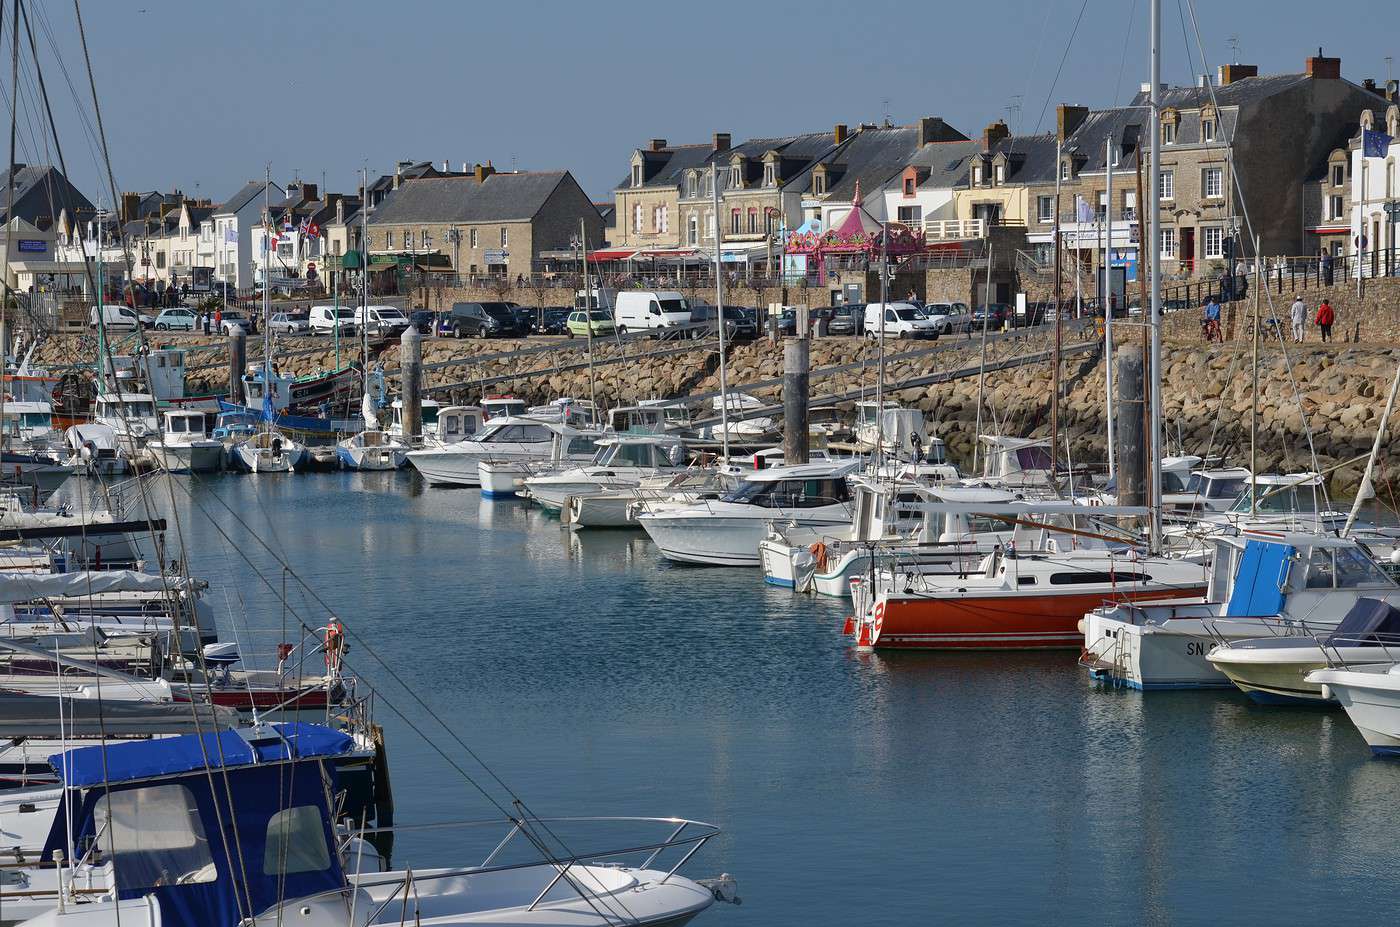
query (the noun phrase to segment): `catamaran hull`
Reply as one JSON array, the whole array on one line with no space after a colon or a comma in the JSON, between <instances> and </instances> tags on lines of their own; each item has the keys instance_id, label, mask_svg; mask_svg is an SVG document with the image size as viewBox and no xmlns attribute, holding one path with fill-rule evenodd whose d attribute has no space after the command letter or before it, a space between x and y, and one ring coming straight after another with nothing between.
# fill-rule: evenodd
<instances>
[{"instance_id":1,"label":"catamaran hull","mask_svg":"<svg viewBox=\"0 0 1400 927\"><path fill-rule=\"evenodd\" d=\"M879 596L874 607L872 645L882 649L1081 649L1085 637L1078 624L1084 616L1110 598L1136 600L1200 597L1205 587L1166 589L1148 587L1140 590L1107 590L1072 594L959 596L955 594Z\"/></svg>"}]
</instances>

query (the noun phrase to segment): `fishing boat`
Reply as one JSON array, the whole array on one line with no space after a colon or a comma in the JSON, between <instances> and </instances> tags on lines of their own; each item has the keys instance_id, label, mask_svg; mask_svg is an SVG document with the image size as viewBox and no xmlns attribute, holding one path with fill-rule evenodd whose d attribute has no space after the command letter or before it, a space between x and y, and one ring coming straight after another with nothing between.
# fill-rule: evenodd
<instances>
[{"instance_id":1,"label":"fishing boat","mask_svg":"<svg viewBox=\"0 0 1400 927\"><path fill-rule=\"evenodd\" d=\"M148 442L146 448L161 467L172 473L209 472L221 469L224 461L224 443L207 435L204 412L172 410L163 413L164 426L159 437Z\"/></svg>"},{"instance_id":2,"label":"fishing boat","mask_svg":"<svg viewBox=\"0 0 1400 927\"><path fill-rule=\"evenodd\" d=\"M1330 633L1283 635L1276 632L1263 637L1224 641L1207 653L1207 660L1237 687L1256 701L1265 704L1330 704L1332 700L1324 697L1321 684L1307 681L1310 672L1340 664L1348 667L1376 663L1394 663L1400 656L1400 609L1385 601L1361 597Z\"/></svg>"},{"instance_id":3,"label":"fishing boat","mask_svg":"<svg viewBox=\"0 0 1400 927\"><path fill-rule=\"evenodd\" d=\"M1400 587L1353 539L1296 532L1253 532L1213 538L1207 594L1202 601L1187 604L1122 602L1087 610L1083 620L1081 663L1095 680L1142 689L1230 688L1234 684L1208 657L1219 644L1263 638L1329 635L1361 597L1400 604Z\"/></svg>"},{"instance_id":4,"label":"fishing boat","mask_svg":"<svg viewBox=\"0 0 1400 927\"><path fill-rule=\"evenodd\" d=\"M337 445L336 451L339 461L345 468L355 470L373 470L377 471L398 469L404 465L409 446L386 431L366 430L342 440Z\"/></svg>"},{"instance_id":5,"label":"fishing boat","mask_svg":"<svg viewBox=\"0 0 1400 927\"><path fill-rule=\"evenodd\" d=\"M249 365L241 380L246 408L258 410L270 402L274 415L318 416L322 409L343 406L353 394L360 372L357 363L347 363L333 370L297 376L281 374L274 363L269 374L267 364L255 363Z\"/></svg>"},{"instance_id":6,"label":"fishing boat","mask_svg":"<svg viewBox=\"0 0 1400 927\"><path fill-rule=\"evenodd\" d=\"M811 527L844 525L851 520L851 496L847 478L859 467L859 461L824 461L806 464L775 467L748 473L736 487L715 500L705 500L649 511L636 518L666 559L692 564L759 567L760 563L758 546L771 522Z\"/></svg>"}]
</instances>

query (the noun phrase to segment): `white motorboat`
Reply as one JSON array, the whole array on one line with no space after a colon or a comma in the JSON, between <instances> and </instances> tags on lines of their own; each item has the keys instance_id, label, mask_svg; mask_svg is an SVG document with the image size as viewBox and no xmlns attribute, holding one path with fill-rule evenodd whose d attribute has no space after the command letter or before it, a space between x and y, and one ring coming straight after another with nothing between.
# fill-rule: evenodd
<instances>
[{"instance_id":1,"label":"white motorboat","mask_svg":"<svg viewBox=\"0 0 1400 927\"><path fill-rule=\"evenodd\" d=\"M437 401L423 397L420 402L421 439L425 443L435 443L439 437L439 418L445 410ZM399 441L403 441L403 403L401 399L394 399L390 405L391 421L387 432L389 436ZM453 409L462 409L466 407L447 407Z\"/></svg>"},{"instance_id":2,"label":"white motorboat","mask_svg":"<svg viewBox=\"0 0 1400 927\"><path fill-rule=\"evenodd\" d=\"M1208 590L1203 601L1179 604L1119 603L1087 612L1081 623L1084 649L1079 660L1095 679L1140 689L1230 688L1233 684L1207 657L1219 643L1264 637L1329 634L1361 596L1400 604L1400 588L1353 539L1299 533L1254 531L1242 535L1213 537Z\"/></svg>"},{"instance_id":3,"label":"white motorboat","mask_svg":"<svg viewBox=\"0 0 1400 927\"><path fill-rule=\"evenodd\" d=\"M1400 656L1400 610L1385 601L1363 597L1358 599L1333 631L1325 635L1270 636L1227 641L1213 648L1207 655L1209 662L1240 689L1256 701L1266 704L1328 704L1320 684L1307 681L1308 673L1333 665L1355 666L1376 663L1395 663Z\"/></svg>"},{"instance_id":4,"label":"white motorboat","mask_svg":"<svg viewBox=\"0 0 1400 927\"><path fill-rule=\"evenodd\" d=\"M489 420L482 430L470 438L450 444L413 450L407 454L407 460L430 484L475 487L480 486L479 465L482 460L520 460L547 461L555 456L554 447L556 434L564 440L564 446L557 457L561 460L583 462L591 459L596 450L597 432L580 430L563 424L548 424L532 418L507 417Z\"/></svg>"},{"instance_id":5,"label":"white motorboat","mask_svg":"<svg viewBox=\"0 0 1400 927\"><path fill-rule=\"evenodd\" d=\"M813 527L835 527L851 520L850 489L846 478L860 465L858 461L827 461L757 470L746 475L739 485L716 500L705 500L639 514L637 521L668 560L696 564L759 567L758 546L772 522Z\"/></svg>"},{"instance_id":6,"label":"white motorboat","mask_svg":"<svg viewBox=\"0 0 1400 927\"><path fill-rule=\"evenodd\" d=\"M255 473L290 472L304 465L307 455L306 447L273 428L266 428L234 446L235 458L245 470Z\"/></svg>"},{"instance_id":7,"label":"white motorboat","mask_svg":"<svg viewBox=\"0 0 1400 927\"><path fill-rule=\"evenodd\" d=\"M124 392L113 389L100 393L95 399L93 409L93 422L111 428L124 455L129 459L134 459L147 441L158 437L160 429L156 416L156 401L152 395L145 393Z\"/></svg>"},{"instance_id":8,"label":"white motorboat","mask_svg":"<svg viewBox=\"0 0 1400 927\"><path fill-rule=\"evenodd\" d=\"M346 469L370 471L394 470L404 465L409 446L388 432L376 430L366 430L338 442L336 450L338 460Z\"/></svg>"},{"instance_id":9,"label":"white motorboat","mask_svg":"<svg viewBox=\"0 0 1400 927\"><path fill-rule=\"evenodd\" d=\"M171 410L164 413L164 427L160 436L147 442L147 449L158 465L172 473L203 472L215 471L222 468L224 456L223 442L208 437L204 413L195 411Z\"/></svg>"},{"instance_id":10,"label":"white motorboat","mask_svg":"<svg viewBox=\"0 0 1400 927\"><path fill-rule=\"evenodd\" d=\"M1314 670L1305 677L1306 682L1319 687L1323 698L1339 702L1374 754L1380 756L1400 756L1400 663L1379 663L1355 666L1335 666Z\"/></svg>"},{"instance_id":11,"label":"white motorboat","mask_svg":"<svg viewBox=\"0 0 1400 927\"><path fill-rule=\"evenodd\" d=\"M592 528L638 528L637 517L645 511L658 511L663 508L697 504L702 498L718 499L721 494L719 474L715 470L693 467L673 473L663 473L643 478L639 485L632 487L618 487L570 495L567 507L560 510L561 522L574 530Z\"/></svg>"},{"instance_id":12,"label":"white motorboat","mask_svg":"<svg viewBox=\"0 0 1400 927\"><path fill-rule=\"evenodd\" d=\"M645 478L671 474L685 469L685 449L676 439L655 435L620 435L597 440L598 452L593 462L588 465L525 478L523 484L532 500L548 511L559 512L572 496L639 486Z\"/></svg>"},{"instance_id":13,"label":"white motorboat","mask_svg":"<svg viewBox=\"0 0 1400 927\"><path fill-rule=\"evenodd\" d=\"M65 442L72 454L67 466L70 473L80 467L95 476L108 476L124 474L130 469L130 458L126 455L116 431L109 425L94 422L70 426L64 432ZM10 467L10 454L5 454L5 466Z\"/></svg>"}]
</instances>

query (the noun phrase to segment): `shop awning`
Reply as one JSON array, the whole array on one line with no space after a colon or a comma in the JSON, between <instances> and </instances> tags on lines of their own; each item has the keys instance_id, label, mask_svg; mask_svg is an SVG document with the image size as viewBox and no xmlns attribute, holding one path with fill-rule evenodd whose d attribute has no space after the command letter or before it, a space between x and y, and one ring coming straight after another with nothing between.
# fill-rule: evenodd
<instances>
[{"instance_id":1,"label":"shop awning","mask_svg":"<svg viewBox=\"0 0 1400 927\"><path fill-rule=\"evenodd\" d=\"M631 258L636 253L634 249L601 249L588 253L587 260L590 262L598 262L624 260Z\"/></svg>"},{"instance_id":2,"label":"shop awning","mask_svg":"<svg viewBox=\"0 0 1400 927\"><path fill-rule=\"evenodd\" d=\"M341 269L358 270L361 266L361 256L358 250L350 249L341 257Z\"/></svg>"},{"instance_id":3,"label":"shop awning","mask_svg":"<svg viewBox=\"0 0 1400 927\"><path fill-rule=\"evenodd\" d=\"M366 270L371 273L389 271L396 271L399 266L397 262L391 262L387 263L372 263Z\"/></svg>"}]
</instances>

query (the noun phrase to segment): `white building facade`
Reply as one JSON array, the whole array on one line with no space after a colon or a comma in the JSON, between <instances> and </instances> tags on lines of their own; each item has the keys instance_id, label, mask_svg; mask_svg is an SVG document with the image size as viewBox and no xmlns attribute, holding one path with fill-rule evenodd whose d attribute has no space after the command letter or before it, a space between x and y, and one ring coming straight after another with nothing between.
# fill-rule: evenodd
<instances>
[{"instance_id":1,"label":"white building facade","mask_svg":"<svg viewBox=\"0 0 1400 927\"><path fill-rule=\"evenodd\" d=\"M1359 132L1351 146L1351 200L1350 219L1351 239L1347 253L1356 259L1351 275L1380 276L1400 273L1400 256L1397 252L1397 223L1400 219L1400 166L1400 107L1392 103L1386 111L1383 124L1369 111L1363 112ZM1382 156L1367 155L1365 140L1368 133L1383 133L1390 138Z\"/></svg>"}]
</instances>

